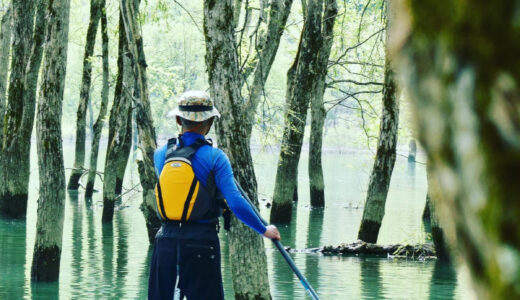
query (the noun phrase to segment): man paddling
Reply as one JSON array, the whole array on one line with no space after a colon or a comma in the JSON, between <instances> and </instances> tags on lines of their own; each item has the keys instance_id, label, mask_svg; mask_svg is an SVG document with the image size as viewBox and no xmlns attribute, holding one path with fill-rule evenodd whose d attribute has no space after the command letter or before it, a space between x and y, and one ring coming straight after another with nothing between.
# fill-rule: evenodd
<instances>
[{"instance_id":1,"label":"man paddling","mask_svg":"<svg viewBox=\"0 0 520 300\"><path fill-rule=\"evenodd\" d=\"M156 150L154 157L155 168L159 179L156 190L158 216L162 219L162 225L156 236L150 270L148 299L181 299L185 296L189 300L224 299L220 262L220 248L218 236L218 218L224 209L228 208L243 222L257 232L270 239L280 239L280 234L274 225L264 226L247 201L243 198L234 181L234 177L229 160L223 151L213 146L204 136L210 131L214 119L221 117L209 95L201 91L190 91L181 95L178 101L178 108L170 112L168 116L175 117L176 121L182 128L182 134L176 139L170 139L167 144Z\"/></svg>"}]
</instances>

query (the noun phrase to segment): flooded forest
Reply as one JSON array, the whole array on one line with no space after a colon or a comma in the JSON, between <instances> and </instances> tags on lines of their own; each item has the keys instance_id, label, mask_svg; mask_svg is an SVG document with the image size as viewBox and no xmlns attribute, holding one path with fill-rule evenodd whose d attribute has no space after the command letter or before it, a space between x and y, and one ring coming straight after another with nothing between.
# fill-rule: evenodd
<instances>
[{"instance_id":1,"label":"flooded forest","mask_svg":"<svg viewBox=\"0 0 520 300\"><path fill-rule=\"evenodd\" d=\"M0 0L0 299L166 299L150 294L156 280L174 279L169 284L175 299L234 299L241 300L296 299L520 299L520 29L520 1L342 0ZM169 219L164 206L163 177L170 158L187 149L194 149L190 155L173 158L185 161L193 175L187 196L182 196L181 219ZM177 246L163 253L158 246L169 225L182 234L197 227L214 230L216 243L207 248L185 244L198 239L173 237ZM232 181L225 181L218 168L206 166L208 177L200 179L198 155L205 149L223 155L214 164L230 161ZM187 220L200 206L202 191L211 190L210 204L218 213L214 219ZM205 268L217 254L217 280L188 279L198 263ZM195 297L188 287L195 284L217 285L223 296ZM190 135L208 139L201 148L183 144ZM188 261L188 252L208 254L208 260ZM212 110L211 118L188 119L182 110L198 117ZM155 279L156 259L163 273ZM157 166L161 148L167 157ZM176 159L171 168L182 166Z\"/></svg>"}]
</instances>

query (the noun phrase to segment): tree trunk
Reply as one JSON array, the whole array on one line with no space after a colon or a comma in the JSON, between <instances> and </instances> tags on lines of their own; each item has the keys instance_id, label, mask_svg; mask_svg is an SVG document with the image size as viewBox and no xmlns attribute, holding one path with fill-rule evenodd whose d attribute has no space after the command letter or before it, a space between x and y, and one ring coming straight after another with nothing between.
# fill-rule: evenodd
<instances>
[{"instance_id":1,"label":"tree trunk","mask_svg":"<svg viewBox=\"0 0 520 300\"><path fill-rule=\"evenodd\" d=\"M416 118L419 140L432 162L432 173L439 185L442 195L436 208L449 240L469 269L476 295L482 299L520 299L520 217L520 116L520 62L517 57L520 52L520 28L518 24L518 2L512 1L457 2L447 1L411 1L411 6L399 2L400 31L396 31L393 43L393 53L399 56L403 73Z\"/></svg>"},{"instance_id":2,"label":"tree trunk","mask_svg":"<svg viewBox=\"0 0 520 300\"><path fill-rule=\"evenodd\" d=\"M387 6L391 5L387 3L386 46L385 69L383 93L383 108L381 116L380 133L376 155L369 183L363 215L357 238L369 243L376 243L378 238L379 230L384 216L386 200L393 170L396 158L396 148L398 131L399 113L399 105L398 92L392 59L389 54L388 46L389 40L389 33L392 29L393 21L393 17L391 12Z\"/></svg>"},{"instance_id":3,"label":"tree trunk","mask_svg":"<svg viewBox=\"0 0 520 300\"><path fill-rule=\"evenodd\" d=\"M90 164L85 194L86 197L91 197L93 192L97 169L97 164L99 149L99 145L108 105L109 82L109 52L108 47L109 39L108 41L107 22L105 0L101 0L100 6L101 14L101 24L102 46L102 55L103 83L101 93L101 105L97 120L96 121L93 128L93 133L91 149Z\"/></svg>"},{"instance_id":4,"label":"tree trunk","mask_svg":"<svg viewBox=\"0 0 520 300\"><path fill-rule=\"evenodd\" d=\"M425 208L424 206L422 217L423 221L425 221L429 222L431 217L430 207L430 203L431 201L429 193L427 193L426 197Z\"/></svg>"},{"instance_id":5,"label":"tree trunk","mask_svg":"<svg viewBox=\"0 0 520 300\"><path fill-rule=\"evenodd\" d=\"M109 126L109 133L108 144L105 163L103 187L103 204L112 210L116 200L116 196L121 193L121 189L132 143L132 100L130 96L132 94L133 76L129 59L124 27L123 19L120 12L119 30L118 71L112 108L110 113Z\"/></svg>"},{"instance_id":6,"label":"tree trunk","mask_svg":"<svg viewBox=\"0 0 520 300\"><path fill-rule=\"evenodd\" d=\"M30 137L33 121L23 123L24 110L28 108L24 94L26 71L33 43L33 37L34 15L36 3L32 1L13 1L12 6L12 53L11 68L6 109L2 124L4 135L3 147L0 152L0 214L13 218L22 218L26 215L28 187L30 168L29 152L30 146ZM31 129L23 128L27 123L31 124ZM29 131L29 140L26 136Z\"/></svg>"},{"instance_id":7,"label":"tree trunk","mask_svg":"<svg viewBox=\"0 0 520 300\"><path fill-rule=\"evenodd\" d=\"M63 157L61 130L62 105L67 59L67 52L70 0L56 0L49 2L46 12L48 22L44 63L38 110L37 131L38 163L40 177L36 240L34 248L31 277L35 281L54 281L58 280L61 253L65 199L65 175Z\"/></svg>"},{"instance_id":8,"label":"tree trunk","mask_svg":"<svg viewBox=\"0 0 520 300\"><path fill-rule=\"evenodd\" d=\"M431 164L427 164L427 171L428 193L431 201L427 201L429 208L432 239L435 247L436 255L438 259L446 262L450 262L450 257L446 243L445 233L440 222L438 214L436 209L436 205L440 199L441 195L441 191L438 183L434 177L433 177Z\"/></svg>"},{"instance_id":9,"label":"tree trunk","mask_svg":"<svg viewBox=\"0 0 520 300\"><path fill-rule=\"evenodd\" d=\"M317 65L318 55L323 41L322 32L322 22L323 0L309 2L307 8L305 21L296 58L287 75L287 86L286 98L287 106L285 115L284 130L277 170L273 200L270 217L272 223L289 223L291 219L294 190L297 184L297 172L303 139L308 107L312 93L316 88L316 79L319 73Z\"/></svg>"},{"instance_id":10,"label":"tree trunk","mask_svg":"<svg viewBox=\"0 0 520 300\"><path fill-rule=\"evenodd\" d=\"M239 182L251 198L255 205L258 205L256 189L256 182L247 134L244 127L246 120L243 113L245 108L240 93L240 83L233 25L233 8L231 0L204 0L204 28L206 44L206 55L205 59L209 78L211 96L215 99L217 106L224 117L218 120L216 127L219 147L227 153ZM267 271L267 262L262 238L235 218L232 219L232 225L228 238L230 250L232 278L235 295L235 299L271 299Z\"/></svg>"},{"instance_id":11,"label":"tree trunk","mask_svg":"<svg viewBox=\"0 0 520 300\"><path fill-rule=\"evenodd\" d=\"M101 4L102 0L90 0L90 19L87 31L85 48L83 60L83 69L82 80L80 90L80 97L77 111L75 151L74 164L70 176L67 188L71 190L77 190L79 187L79 181L84 171L85 150L86 136L86 115L87 109L90 99L90 93L92 74L92 59L96 38L97 31L101 14Z\"/></svg>"},{"instance_id":12,"label":"tree trunk","mask_svg":"<svg viewBox=\"0 0 520 300\"><path fill-rule=\"evenodd\" d=\"M12 12L11 5L10 3L7 10L4 14L1 19L0 28L0 123L2 126L0 126L0 149L2 149L3 142L3 123L5 112L8 71L9 57L10 59L12 20Z\"/></svg>"},{"instance_id":13,"label":"tree trunk","mask_svg":"<svg viewBox=\"0 0 520 300\"><path fill-rule=\"evenodd\" d=\"M144 215L147 227L150 242L153 242L156 233L160 227L160 223L155 211L155 198L154 187L156 182L156 178L153 159L155 149L157 148L155 131L152 118L147 84L146 63L140 25L138 21L139 6L140 0L120 0L120 5L122 9L122 13L134 77L134 91L133 96L135 100L136 118L139 136L139 146L142 153L143 160L138 162L139 171L141 184L143 189L143 201L140 208ZM103 219L105 222L112 219L113 215L106 214L104 209Z\"/></svg>"},{"instance_id":14,"label":"tree trunk","mask_svg":"<svg viewBox=\"0 0 520 300\"><path fill-rule=\"evenodd\" d=\"M337 12L337 4L335 0L326 0L323 19L322 40L322 45L318 55L317 67L318 73L316 80L315 90L313 92L311 100L311 125L308 169L310 188L310 202L312 207L324 207L325 203L324 184L322 162L322 150L323 130L326 113L323 99L325 91L325 82L327 73L327 69L334 36L333 29Z\"/></svg>"}]
</instances>

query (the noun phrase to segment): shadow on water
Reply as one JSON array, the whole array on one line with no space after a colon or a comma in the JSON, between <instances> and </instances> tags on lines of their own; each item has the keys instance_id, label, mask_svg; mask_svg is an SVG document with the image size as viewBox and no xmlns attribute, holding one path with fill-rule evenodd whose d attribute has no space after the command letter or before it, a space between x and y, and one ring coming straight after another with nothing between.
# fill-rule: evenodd
<instances>
[{"instance_id":1,"label":"shadow on water","mask_svg":"<svg viewBox=\"0 0 520 300\"><path fill-rule=\"evenodd\" d=\"M380 267L381 259L377 258L362 257L360 260L361 290L363 299L384 299L384 292L381 277Z\"/></svg>"},{"instance_id":2,"label":"shadow on water","mask_svg":"<svg viewBox=\"0 0 520 300\"><path fill-rule=\"evenodd\" d=\"M0 299L21 299L24 295L24 283L25 279L24 268L24 264L31 264L31 261L26 261L26 221L12 220L0 218Z\"/></svg>"},{"instance_id":3,"label":"shadow on water","mask_svg":"<svg viewBox=\"0 0 520 300\"><path fill-rule=\"evenodd\" d=\"M436 261L434 267L433 273L430 284L430 294L429 299L432 300L450 299L454 299L457 279L457 275L452 265L450 264L439 261Z\"/></svg>"}]
</instances>

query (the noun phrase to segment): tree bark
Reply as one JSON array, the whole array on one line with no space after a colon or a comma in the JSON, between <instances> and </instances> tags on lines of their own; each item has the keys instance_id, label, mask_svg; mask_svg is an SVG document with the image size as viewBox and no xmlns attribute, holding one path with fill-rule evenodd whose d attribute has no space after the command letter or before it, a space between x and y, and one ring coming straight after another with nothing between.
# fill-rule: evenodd
<instances>
[{"instance_id":1,"label":"tree bark","mask_svg":"<svg viewBox=\"0 0 520 300\"><path fill-rule=\"evenodd\" d=\"M423 221L425 221L429 222L431 217L430 207L430 203L431 201L429 193L427 193L426 197L425 208L424 206L422 217Z\"/></svg>"},{"instance_id":2,"label":"tree bark","mask_svg":"<svg viewBox=\"0 0 520 300\"><path fill-rule=\"evenodd\" d=\"M442 195L438 206L439 216L451 244L469 269L476 295L481 299L520 299L520 235L518 229L520 225L520 114L520 62L517 56L520 51L520 31L517 12L518 1L453 2L449 1L410 1L408 8L404 2L399 9L400 30L395 32L393 44L393 53L399 56L403 73L416 118L416 124L420 142L431 160L433 176L439 184Z\"/></svg>"},{"instance_id":3,"label":"tree bark","mask_svg":"<svg viewBox=\"0 0 520 300\"><path fill-rule=\"evenodd\" d=\"M110 113L109 126L109 133L108 144L105 163L103 187L103 204L113 210L117 195L121 193L121 189L132 143L132 95L133 77L130 61L128 55L128 49L125 34L123 19L120 12L119 30L118 71L112 108Z\"/></svg>"},{"instance_id":4,"label":"tree bark","mask_svg":"<svg viewBox=\"0 0 520 300\"><path fill-rule=\"evenodd\" d=\"M362 219L357 238L369 243L376 243L378 238L379 230L384 216L386 200L390 184L392 174L396 158L396 148L398 131L399 115L399 94L395 76L394 63L391 57L388 49L389 37L389 33L392 29L393 21L394 17L389 7L391 1L387 1L386 16L387 14L386 35L385 68L383 95L383 108L381 116L380 133L376 155L371 175Z\"/></svg>"},{"instance_id":5,"label":"tree bark","mask_svg":"<svg viewBox=\"0 0 520 300\"><path fill-rule=\"evenodd\" d=\"M36 3L32 1L13 1L12 6L12 53L11 68L6 109L2 124L4 139L0 155L0 214L12 218L24 218L26 214L29 177L30 169L29 151L30 147L30 134L32 130L33 120L24 122L24 113L26 117L30 105L24 96L27 67L33 43L33 36L34 16ZM24 128L29 122L31 129Z\"/></svg>"},{"instance_id":6,"label":"tree bark","mask_svg":"<svg viewBox=\"0 0 520 300\"><path fill-rule=\"evenodd\" d=\"M304 25L296 58L287 75L287 82L285 124L277 170L273 200L270 217L272 223L289 223L292 215L293 196L297 182L297 172L306 121L308 107L311 99L312 92L316 90L316 79L319 73L317 65L319 51L323 42L321 22L322 24L323 1L319 0L308 3Z\"/></svg>"},{"instance_id":7,"label":"tree bark","mask_svg":"<svg viewBox=\"0 0 520 300\"><path fill-rule=\"evenodd\" d=\"M79 187L79 181L84 171L86 135L86 114L90 99L90 93L92 74L92 58L96 39L97 31L101 15L101 4L102 0L90 0L90 19L87 31L85 48L83 60L83 69L82 80L80 90L80 97L77 111L76 130L76 134L74 164L70 176L67 188L71 190L77 190Z\"/></svg>"},{"instance_id":8,"label":"tree bark","mask_svg":"<svg viewBox=\"0 0 520 300\"><path fill-rule=\"evenodd\" d=\"M37 132L38 160L40 178L36 240L34 248L31 277L35 281L58 281L61 254L65 198L65 176L61 135L62 104L67 60L67 52L70 0L55 0L48 3L47 12L48 21L45 53L45 57L38 109Z\"/></svg>"},{"instance_id":9,"label":"tree bark","mask_svg":"<svg viewBox=\"0 0 520 300\"><path fill-rule=\"evenodd\" d=\"M228 154L238 180L250 197L254 204L258 205L256 189L256 182L248 138L244 126L246 119L244 115L244 105L240 93L240 79L238 69L238 61L236 52L233 22L233 8L231 0L204 0L204 29L206 44L206 55L205 59L208 72L210 87L210 93L223 116L216 124L216 129L219 147ZM233 285L235 293L235 299L271 299L267 271L267 262L262 238L257 234L233 217L231 229L228 236Z\"/></svg>"},{"instance_id":10,"label":"tree bark","mask_svg":"<svg viewBox=\"0 0 520 300\"><path fill-rule=\"evenodd\" d=\"M8 66L10 59L11 40L12 20L12 12L11 5L10 3L7 10L2 17L0 22L0 126L0 149L2 149L4 132L3 127L3 122L5 113L6 99L7 82L8 74Z\"/></svg>"},{"instance_id":11,"label":"tree bark","mask_svg":"<svg viewBox=\"0 0 520 300\"><path fill-rule=\"evenodd\" d=\"M147 84L146 63L140 25L138 21L139 6L140 0L120 0L125 30L134 76L134 90L133 97L135 102L136 118L139 136L139 147L142 153L143 160L138 162L138 166L141 184L143 189L143 201L140 208L144 215L148 231L149 241L153 242L156 233L160 227L160 223L155 211L155 195L154 190L156 179L153 158L155 149L157 148L155 131L151 111ZM104 208L103 217L104 222L112 220L113 214L106 214Z\"/></svg>"},{"instance_id":12,"label":"tree bark","mask_svg":"<svg viewBox=\"0 0 520 300\"><path fill-rule=\"evenodd\" d=\"M97 120L96 121L93 128L93 133L91 149L90 164L85 194L86 197L91 197L94 189L94 185L97 171L97 165L100 139L105 120L106 115L108 108L109 78L109 49L108 51L109 44L107 28L107 21L105 0L101 0L100 6L101 14L101 24L102 46L102 62L103 76L102 81L103 81L101 93L101 105Z\"/></svg>"},{"instance_id":13,"label":"tree bark","mask_svg":"<svg viewBox=\"0 0 520 300\"><path fill-rule=\"evenodd\" d=\"M436 205L440 200L441 195L441 191L438 183L433 176L432 172L432 168L430 164L427 164L427 171L428 194L431 200L426 202L429 206L430 219L432 238L435 247L435 251L438 259L446 262L450 262L450 257L449 252L447 246L445 234L440 221L436 207Z\"/></svg>"},{"instance_id":14,"label":"tree bark","mask_svg":"<svg viewBox=\"0 0 520 300\"><path fill-rule=\"evenodd\" d=\"M325 83L328 68L328 64L334 36L333 29L338 8L335 0L326 0L324 10L322 36L322 45L318 55L317 67L318 73L316 80L315 90L313 91L311 101L311 125L308 169L310 188L310 204L314 207L325 207L324 183L322 161L322 150L323 130L326 114L324 103Z\"/></svg>"}]
</instances>

